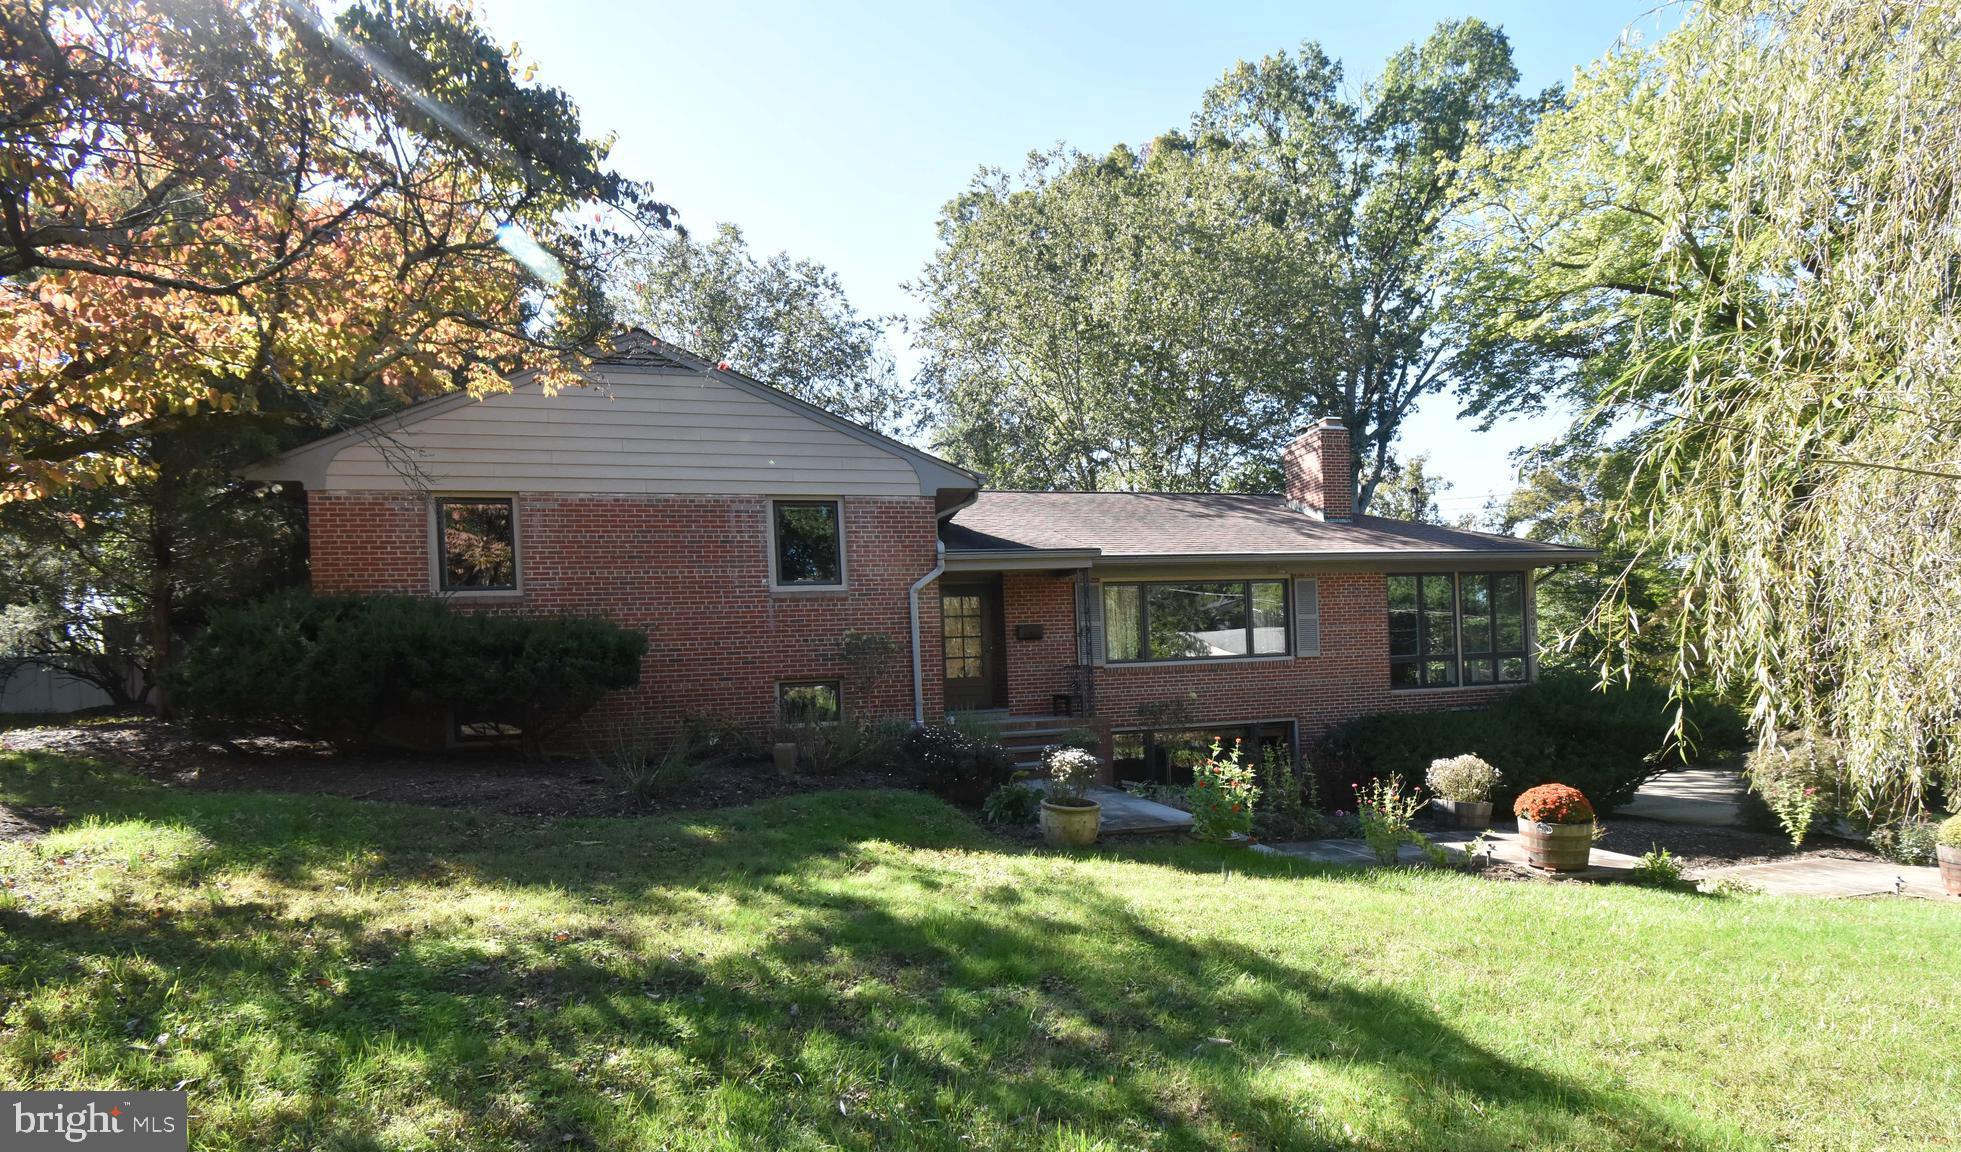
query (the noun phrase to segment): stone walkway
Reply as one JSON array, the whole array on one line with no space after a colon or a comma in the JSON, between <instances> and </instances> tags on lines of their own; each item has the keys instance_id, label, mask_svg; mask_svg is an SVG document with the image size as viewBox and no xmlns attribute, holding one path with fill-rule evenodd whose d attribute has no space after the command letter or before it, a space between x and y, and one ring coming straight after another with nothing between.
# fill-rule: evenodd
<instances>
[{"instance_id":1,"label":"stone walkway","mask_svg":"<svg viewBox=\"0 0 1961 1152\"><path fill-rule=\"evenodd\" d=\"M1705 892L1731 882L1765 894L1837 898L1895 895L1948 900L1936 868L1898 865L1888 862L1809 856L1792 859L1712 869L1688 876ZM1364 867L1379 866L1375 855L1362 839L1333 839L1307 842L1255 845L1255 851L1319 863ZM1553 874L1565 879L1608 881L1629 879L1640 861L1637 857L1595 847L1585 871ZM1484 838L1493 859L1522 867L1531 867L1517 832L1493 828ZM1461 856L1477 833L1449 828L1428 833L1431 841ZM1426 859L1421 849L1406 844L1399 851L1397 864L1422 864Z\"/></svg>"},{"instance_id":2,"label":"stone walkway","mask_svg":"<svg viewBox=\"0 0 1961 1152\"><path fill-rule=\"evenodd\" d=\"M1895 895L1948 899L1936 868L1808 854L1781 860L1709 869L1694 877L1705 891L1724 882L1741 883L1764 893L1834 898ZM1673 823L1712 826L1737 825L1745 786L1741 773L1719 769L1682 768L1670 771L1648 782L1615 814Z\"/></svg>"},{"instance_id":3,"label":"stone walkway","mask_svg":"<svg viewBox=\"0 0 1961 1152\"><path fill-rule=\"evenodd\" d=\"M1355 839L1330 839L1317 841L1255 845L1257 851L1320 863L1373 867L1379 863L1374 853L1363 840ZM1591 853L1589 868L1583 871L1557 874L1562 877L1587 880L1625 879L1639 862L1636 857L1596 848ZM1527 853L1516 831L1493 829L1484 835L1492 859L1529 868ZM1478 833L1469 830L1447 829L1426 833L1432 842L1461 857ZM1399 850L1397 864L1421 864L1427 857L1415 845L1403 845Z\"/></svg>"},{"instance_id":4,"label":"stone walkway","mask_svg":"<svg viewBox=\"0 0 1961 1152\"><path fill-rule=\"evenodd\" d=\"M1175 833L1188 831L1193 823L1191 815L1179 809L1134 796L1119 789L1103 785L1094 785L1086 795L1101 807L1100 834L1130 835ZM1045 791L1047 780L1036 779L1028 781L1030 787Z\"/></svg>"},{"instance_id":5,"label":"stone walkway","mask_svg":"<svg viewBox=\"0 0 1961 1152\"><path fill-rule=\"evenodd\" d=\"M1669 771L1649 781L1639 789L1632 800L1618 809L1616 815L1683 824L1719 826L1733 826L1739 822L1741 800L1746 789L1741 774L1732 770L1700 768L1682 768Z\"/></svg>"},{"instance_id":6,"label":"stone walkway","mask_svg":"<svg viewBox=\"0 0 1961 1152\"><path fill-rule=\"evenodd\" d=\"M1739 883L1768 894L1812 896L1834 898L1897 895L1949 900L1935 867L1899 865L1888 861L1847 860L1813 856L1757 864L1710 869L1695 877L1705 891L1725 882Z\"/></svg>"}]
</instances>

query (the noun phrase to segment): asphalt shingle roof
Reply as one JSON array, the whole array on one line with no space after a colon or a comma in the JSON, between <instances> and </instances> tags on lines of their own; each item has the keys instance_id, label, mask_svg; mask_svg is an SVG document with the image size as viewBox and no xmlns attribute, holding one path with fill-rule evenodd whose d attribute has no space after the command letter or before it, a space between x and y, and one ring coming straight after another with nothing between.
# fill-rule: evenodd
<instances>
[{"instance_id":1,"label":"asphalt shingle roof","mask_svg":"<svg viewBox=\"0 0 1961 1152\"><path fill-rule=\"evenodd\" d=\"M1325 553L1330 554L1418 553L1539 554L1569 552L1578 560L1590 553L1524 539L1362 515L1347 523L1328 523L1291 509L1281 495L1229 494L981 491L975 503L959 510L944 527L943 538L948 550L1098 550L1106 557L1132 557Z\"/></svg>"}]
</instances>

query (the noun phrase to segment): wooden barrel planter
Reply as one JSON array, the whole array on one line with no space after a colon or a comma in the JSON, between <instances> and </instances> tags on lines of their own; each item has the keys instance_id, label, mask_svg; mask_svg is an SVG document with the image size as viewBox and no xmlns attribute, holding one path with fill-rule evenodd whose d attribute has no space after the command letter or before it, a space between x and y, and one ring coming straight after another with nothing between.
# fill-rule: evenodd
<instances>
[{"instance_id":1,"label":"wooden barrel planter","mask_svg":"<svg viewBox=\"0 0 1961 1152\"><path fill-rule=\"evenodd\" d=\"M1493 806L1490 801L1454 801L1434 797L1430 803L1440 823L1457 828L1474 830L1490 827Z\"/></svg>"},{"instance_id":2,"label":"wooden barrel planter","mask_svg":"<svg viewBox=\"0 0 1961 1152\"><path fill-rule=\"evenodd\" d=\"M1594 822L1559 824L1547 823L1521 818L1518 825L1522 841L1532 866L1555 872L1584 871L1589 865Z\"/></svg>"},{"instance_id":3,"label":"wooden barrel planter","mask_svg":"<svg viewBox=\"0 0 1961 1152\"><path fill-rule=\"evenodd\" d=\"M1939 871L1946 892L1951 895L1961 896L1961 848L1943 844L1937 846L1937 856Z\"/></svg>"}]
</instances>

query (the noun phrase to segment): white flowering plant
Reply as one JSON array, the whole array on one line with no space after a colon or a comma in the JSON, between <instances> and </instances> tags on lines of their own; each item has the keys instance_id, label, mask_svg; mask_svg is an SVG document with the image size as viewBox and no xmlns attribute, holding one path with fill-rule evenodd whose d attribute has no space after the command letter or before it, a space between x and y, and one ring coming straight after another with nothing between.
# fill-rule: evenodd
<instances>
[{"instance_id":1,"label":"white flowering plant","mask_svg":"<svg viewBox=\"0 0 1961 1152\"><path fill-rule=\"evenodd\" d=\"M1094 754L1079 748L1060 747L1052 749L1047 753L1046 760L1049 782L1047 793L1050 800L1058 804L1081 805L1087 803L1086 793L1100 775L1101 763Z\"/></svg>"},{"instance_id":2,"label":"white flowering plant","mask_svg":"<svg viewBox=\"0 0 1961 1152\"><path fill-rule=\"evenodd\" d=\"M1442 799L1459 803L1474 803L1486 801L1501 779L1501 772L1476 755L1466 754L1433 760L1427 772L1426 782L1430 791Z\"/></svg>"}]
</instances>

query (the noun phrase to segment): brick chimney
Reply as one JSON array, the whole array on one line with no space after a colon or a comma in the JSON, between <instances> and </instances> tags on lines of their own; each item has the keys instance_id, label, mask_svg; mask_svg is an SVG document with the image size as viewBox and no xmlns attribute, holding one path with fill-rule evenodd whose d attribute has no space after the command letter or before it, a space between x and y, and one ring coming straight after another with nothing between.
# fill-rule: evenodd
<instances>
[{"instance_id":1,"label":"brick chimney","mask_svg":"<svg viewBox=\"0 0 1961 1152\"><path fill-rule=\"evenodd\" d=\"M1324 417L1286 447L1282 454L1286 496L1290 506L1312 517L1334 522L1347 522L1352 519L1354 495L1350 433L1338 417Z\"/></svg>"}]
</instances>

